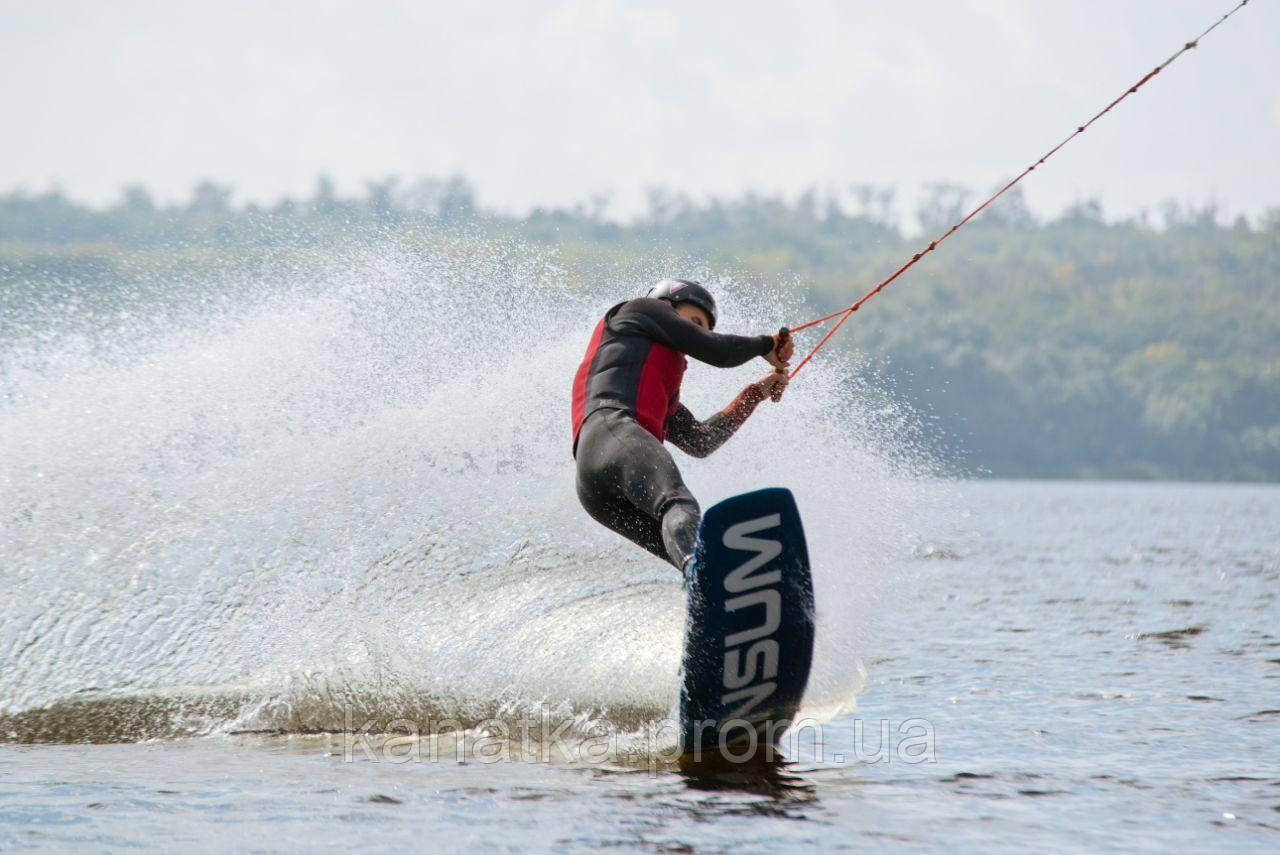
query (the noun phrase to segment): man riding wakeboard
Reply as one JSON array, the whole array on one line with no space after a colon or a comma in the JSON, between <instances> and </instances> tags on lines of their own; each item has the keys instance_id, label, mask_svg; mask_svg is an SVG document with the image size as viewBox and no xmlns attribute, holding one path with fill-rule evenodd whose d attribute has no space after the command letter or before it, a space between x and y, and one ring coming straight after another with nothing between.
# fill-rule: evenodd
<instances>
[{"instance_id":1,"label":"man riding wakeboard","mask_svg":"<svg viewBox=\"0 0 1280 855\"><path fill-rule=\"evenodd\" d=\"M702 512L663 443L667 439L693 457L706 457L730 438L767 396L778 400L788 381L786 369L794 348L785 330L776 335L744 336L714 333L718 313L711 293L697 281L667 278L649 290L647 297L621 302L607 311L595 328L573 383L572 420L577 492L583 506L594 519L688 574ZM716 367L735 367L760 356L775 367L770 373L745 387L727 407L701 422L678 401L686 355Z\"/></svg>"}]
</instances>

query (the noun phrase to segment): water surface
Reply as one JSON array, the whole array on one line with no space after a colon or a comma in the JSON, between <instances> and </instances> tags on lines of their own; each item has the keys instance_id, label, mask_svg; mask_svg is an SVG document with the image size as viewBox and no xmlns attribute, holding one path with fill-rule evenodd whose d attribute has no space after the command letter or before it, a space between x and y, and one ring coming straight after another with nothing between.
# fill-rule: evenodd
<instances>
[{"instance_id":1,"label":"water surface","mask_svg":"<svg viewBox=\"0 0 1280 855\"><path fill-rule=\"evenodd\" d=\"M858 708L823 726L820 745L803 737L791 760L772 774L699 776L615 756L600 762L490 759L463 752L464 763L385 750L385 743L347 751L340 735L247 735L224 732L115 745L0 746L0 846L172 849L186 843L245 850L426 846L555 849L606 845L645 850L776 851L781 847L840 849L892 844L937 848L1275 849L1280 833L1280 489L1260 486L978 482L960 485L956 498L966 510L958 523L928 534L909 557L871 642ZM902 724L925 722L929 749L902 752Z\"/></svg>"}]
</instances>

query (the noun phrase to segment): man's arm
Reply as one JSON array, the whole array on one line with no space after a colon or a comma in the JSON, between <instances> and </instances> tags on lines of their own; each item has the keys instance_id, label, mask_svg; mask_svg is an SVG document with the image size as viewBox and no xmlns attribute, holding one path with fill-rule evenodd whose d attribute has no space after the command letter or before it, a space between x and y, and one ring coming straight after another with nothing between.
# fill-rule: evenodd
<instances>
[{"instance_id":1,"label":"man's arm","mask_svg":"<svg viewBox=\"0 0 1280 855\"><path fill-rule=\"evenodd\" d=\"M706 457L724 444L750 416L758 405L778 386L785 387L787 374L775 372L745 387L730 404L704 421L698 421L682 403L667 422L667 439L683 451L695 457Z\"/></svg>"},{"instance_id":2,"label":"man's arm","mask_svg":"<svg viewBox=\"0 0 1280 855\"><path fill-rule=\"evenodd\" d=\"M718 367L736 367L758 356L762 357L774 351L775 340L772 335L744 336L714 333L682 318L665 302L651 298L638 298L625 303L611 319L611 325L615 332L644 334L659 343L706 363Z\"/></svg>"}]
</instances>

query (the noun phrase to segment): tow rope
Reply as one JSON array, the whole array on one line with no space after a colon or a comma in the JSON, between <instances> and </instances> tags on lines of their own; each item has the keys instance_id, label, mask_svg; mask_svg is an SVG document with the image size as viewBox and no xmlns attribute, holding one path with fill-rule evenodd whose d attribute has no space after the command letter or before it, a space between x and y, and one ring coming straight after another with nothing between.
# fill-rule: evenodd
<instances>
[{"instance_id":1,"label":"tow rope","mask_svg":"<svg viewBox=\"0 0 1280 855\"><path fill-rule=\"evenodd\" d=\"M794 377L827 342L852 314L866 302L913 266L942 242L1017 184L1055 153L1081 134L1125 99L1184 54L1197 46L1199 42L1247 4L1249 0L1242 1L1199 35L1187 42L1170 57L1158 65L1082 125L1077 126L1073 132L934 240L849 306L790 328L790 332L797 332L837 317L837 321L791 372L790 377Z\"/></svg>"}]
</instances>

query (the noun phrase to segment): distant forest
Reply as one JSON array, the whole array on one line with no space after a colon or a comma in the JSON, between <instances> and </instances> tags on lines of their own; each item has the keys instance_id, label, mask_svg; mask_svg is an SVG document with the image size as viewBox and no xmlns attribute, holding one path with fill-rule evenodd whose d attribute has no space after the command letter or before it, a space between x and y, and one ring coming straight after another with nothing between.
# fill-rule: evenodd
<instances>
[{"instance_id":1,"label":"distant forest","mask_svg":"<svg viewBox=\"0 0 1280 855\"><path fill-rule=\"evenodd\" d=\"M1163 203L1154 215L1109 221L1097 202L1081 202L1048 221L1033 216L1020 195L1011 194L947 242L851 320L832 345L878 376L921 414L928 435L968 474L1006 476L1280 480L1280 207L1251 222L1220 223L1216 210ZM458 177L403 184L393 179L369 183L363 197L342 197L322 178L310 198L265 205L233 205L231 188L202 182L185 204L157 205L143 187L127 187L118 203L101 209L79 204L58 192L0 195L0 298L11 306L70 283L86 294L137 269L138 257L175 259L244 254L266 255L326 244L352 232L407 233L436 224L465 224L472 233L512 237L555 248L571 272L674 253L754 283L801 290L807 312L815 314L843 306L918 250L923 238L902 234L894 188L858 185L837 194L815 191L791 199L755 194L699 202L661 189L650 190L647 211L627 224L610 220L603 195L566 209L537 209L520 219L479 209L471 184ZM914 202L912 214L930 237L946 228L977 198L974 190L955 184L935 184Z\"/></svg>"}]
</instances>

